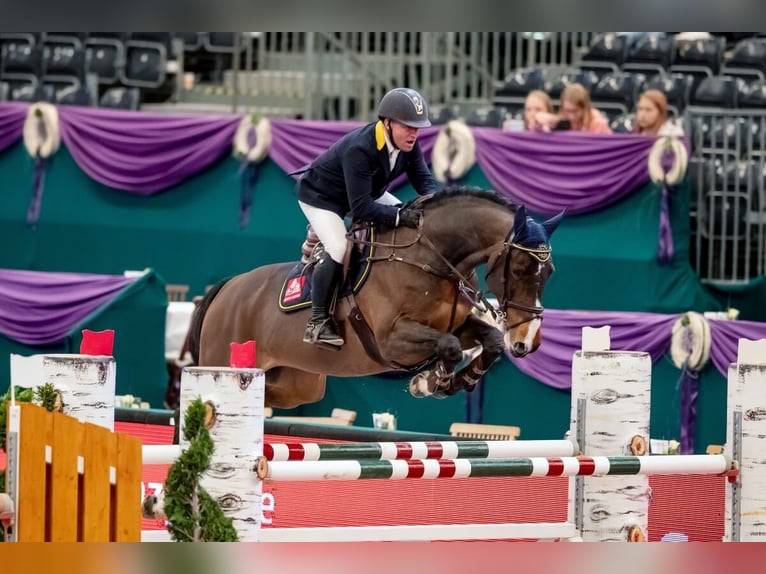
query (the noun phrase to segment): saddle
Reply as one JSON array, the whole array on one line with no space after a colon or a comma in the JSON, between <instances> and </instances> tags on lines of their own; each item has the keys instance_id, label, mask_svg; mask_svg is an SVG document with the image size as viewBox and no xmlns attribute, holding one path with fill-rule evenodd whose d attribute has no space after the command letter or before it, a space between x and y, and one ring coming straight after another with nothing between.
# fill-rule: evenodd
<instances>
[{"instance_id":1,"label":"saddle","mask_svg":"<svg viewBox=\"0 0 766 574\"><path fill-rule=\"evenodd\" d=\"M312 227L308 224L306 238L301 247L301 260L288 271L281 287L278 302L279 309L285 313L289 313L311 307L311 279L314 267L324 249ZM374 245L370 245L375 239L377 231L374 225L352 228L353 236L367 243L356 243L352 241L348 241L343 267L344 278L339 289L338 298L343 298L359 292L368 278L372 263L370 259L374 254Z\"/></svg>"}]
</instances>

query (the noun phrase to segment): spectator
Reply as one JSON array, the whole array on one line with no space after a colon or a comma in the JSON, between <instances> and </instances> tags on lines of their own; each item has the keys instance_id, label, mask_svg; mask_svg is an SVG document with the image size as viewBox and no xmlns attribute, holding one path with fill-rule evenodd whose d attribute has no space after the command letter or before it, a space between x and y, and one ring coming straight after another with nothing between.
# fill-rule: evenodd
<instances>
[{"instance_id":1,"label":"spectator","mask_svg":"<svg viewBox=\"0 0 766 574\"><path fill-rule=\"evenodd\" d=\"M651 136L684 136L683 129L672 121L668 119L668 106L666 96L659 90L651 89L642 93L637 104L636 111L636 124L635 131L640 134Z\"/></svg>"},{"instance_id":2,"label":"spectator","mask_svg":"<svg viewBox=\"0 0 766 574\"><path fill-rule=\"evenodd\" d=\"M553 106L550 98L547 93L541 90L532 90L527 96L525 100L524 111L524 128L529 131L536 130L541 130L545 127L535 119L539 113L553 114Z\"/></svg>"},{"instance_id":3,"label":"spectator","mask_svg":"<svg viewBox=\"0 0 766 574\"><path fill-rule=\"evenodd\" d=\"M565 130L582 131L594 134L612 134L607 118L597 109L593 107L587 89L579 83L573 83L566 86L561 95L561 103L558 115L541 112L536 115L535 119L544 126L544 131L555 130Z\"/></svg>"}]
</instances>

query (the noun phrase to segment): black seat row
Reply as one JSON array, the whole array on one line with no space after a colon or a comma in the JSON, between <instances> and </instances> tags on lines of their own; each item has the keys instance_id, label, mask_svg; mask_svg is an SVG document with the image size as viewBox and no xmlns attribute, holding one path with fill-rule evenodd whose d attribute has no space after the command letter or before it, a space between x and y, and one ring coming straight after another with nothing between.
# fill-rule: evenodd
<instances>
[{"instance_id":1,"label":"black seat row","mask_svg":"<svg viewBox=\"0 0 766 574\"><path fill-rule=\"evenodd\" d=\"M730 55L726 56L726 38L717 35L685 39L661 32L643 34L636 37L627 34L611 32L597 35L582 58L580 67L602 73L621 70L644 71L656 73L677 72L711 76L721 74L763 79L766 75L766 37L748 37L737 42Z\"/></svg>"},{"instance_id":2,"label":"black seat row","mask_svg":"<svg viewBox=\"0 0 766 574\"><path fill-rule=\"evenodd\" d=\"M133 87L110 87L99 97L92 88L86 85L61 87L54 84L29 84L15 85L0 81L0 101L7 100L25 102L36 102L41 101L61 105L96 106L107 108L139 110L141 101L141 96L139 88Z\"/></svg>"}]
</instances>

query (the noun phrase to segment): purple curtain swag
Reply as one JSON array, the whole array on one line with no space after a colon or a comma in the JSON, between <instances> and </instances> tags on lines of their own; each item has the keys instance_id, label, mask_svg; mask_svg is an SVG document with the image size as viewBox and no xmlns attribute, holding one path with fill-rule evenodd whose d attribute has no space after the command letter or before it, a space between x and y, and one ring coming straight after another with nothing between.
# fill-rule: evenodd
<instances>
[{"instance_id":1,"label":"purple curtain swag","mask_svg":"<svg viewBox=\"0 0 766 574\"><path fill-rule=\"evenodd\" d=\"M52 273L20 270L0 269L0 334L26 345L46 345L61 342L82 321L115 298L126 287L137 279L120 276L70 273Z\"/></svg>"},{"instance_id":2,"label":"purple curtain swag","mask_svg":"<svg viewBox=\"0 0 766 574\"><path fill-rule=\"evenodd\" d=\"M611 345L612 350L641 351L648 352L654 363L666 355L670 348L672 326L680 316L648 313L545 310L544 342L536 352L520 359L507 355L518 369L529 376L549 386L560 389L570 389L572 360L574 353L581 348L582 326L599 327L610 325ZM711 361L722 377L727 377L729 365L736 362L737 357L738 339L743 338L757 340L766 338L766 323L743 321L730 321L710 320L711 336ZM694 435L696 423L696 403L699 391L699 374L685 368L680 375L681 391L680 413L681 417L681 453L688 454L694 452Z\"/></svg>"},{"instance_id":3,"label":"purple curtain swag","mask_svg":"<svg viewBox=\"0 0 766 574\"><path fill-rule=\"evenodd\" d=\"M655 139L631 134L599 135L559 132L553 134L504 132L494 128L471 128L476 144L477 163L497 191L512 202L524 204L532 211L547 216L565 209L572 215L600 210L620 200L648 182L647 158ZM151 195L173 186L203 170L231 151L232 140L241 117L236 115L171 115L70 106L60 106L59 111L62 139L75 161L85 173L106 186L141 195ZM362 123L273 119L270 158L289 174L308 164L337 139ZM28 104L0 103L0 152L22 137L23 124ZM660 262L666 262L673 249L666 197L661 203L659 249ZM428 162L441 126L435 126L421 131L421 145ZM406 180L403 176L391 184L394 189Z\"/></svg>"}]
</instances>

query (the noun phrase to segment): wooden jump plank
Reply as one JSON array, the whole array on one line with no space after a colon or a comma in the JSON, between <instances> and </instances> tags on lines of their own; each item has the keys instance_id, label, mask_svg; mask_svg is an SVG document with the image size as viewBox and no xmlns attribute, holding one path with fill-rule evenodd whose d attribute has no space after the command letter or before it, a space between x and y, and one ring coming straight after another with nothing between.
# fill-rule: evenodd
<instances>
[{"instance_id":1,"label":"wooden jump plank","mask_svg":"<svg viewBox=\"0 0 766 574\"><path fill-rule=\"evenodd\" d=\"M142 454L142 443L139 438L116 432L116 442L117 454L115 496L114 531L114 540L118 542L139 542L141 538L141 506Z\"/></svg>"},{"instance_id":2,"label":"wooden jump plank","mask_svg":"<svg viewBox=\"0 0 766 574\"><path fill-rule=\"evenodd\" d=\"M104 428L93 424L84 424L84 458L82 486L82 526L83 542L110 542L110 536L112 508L110 477L110 466L116 466L116 440L115 435Z\"/></svg>"},{"instance_id":3,"label":"wooden jump plank","mask_svg":"<svg viewBox=\"0 0 766 574\"><path fill-rule=\"evenodd\" d=\"M79 504L79 487L78 458L82 441L83 426L78 420L59 413L52 413L53 425L51 475L51 489L50 508L51 516L50 525L51 531L50 542L78 542Z\"/></svg>"},{"instance_id":4,"label":"wooden jump plank","mask_svg":"<svg viewBox=\"0 0 766 574\"><path fill-rule=\"evenodd\" d=\"M47 489L46 468L46 445L50 443L52 431L52 420L46 410L28 403L18 403L21 410L19 437L19 476L24 477L19 483L17 510L17 533L19 541L44 542L46 529L46 499L45 494Z\"/></svg>"}]
</instances>

